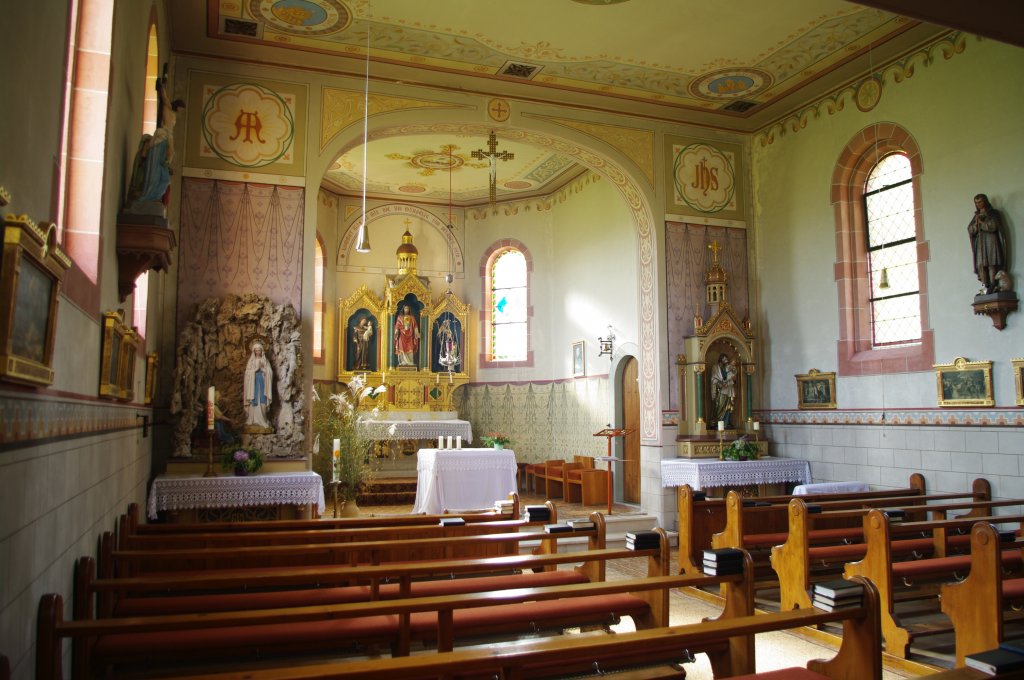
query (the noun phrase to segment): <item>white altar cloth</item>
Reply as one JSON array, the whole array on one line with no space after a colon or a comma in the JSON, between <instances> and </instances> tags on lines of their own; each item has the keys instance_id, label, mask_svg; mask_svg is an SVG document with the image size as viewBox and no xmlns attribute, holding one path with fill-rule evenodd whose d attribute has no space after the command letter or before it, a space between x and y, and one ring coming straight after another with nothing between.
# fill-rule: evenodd
<instances>
[{"instance_id":1,"label":"white altar cloth","mask_svg":"<svg viewBox=\"0 0 1024 680\"><path fill-rule=\"evenodd\" d=\"M413 513L437 514L446 510L492 508L496 501L506 499L509 494L517 490L516 474L517 468L514 452L508 449L474 448L457 450L451 449L422 449L418 450L417 473L417 490Z\"/></svg>"},{"instance_id":2,"label":"white altar cloth","mask_svg":"<svg viewBox=\"0 0 1024 680\"><path fill-rule=\"evenodd\" d=\"M749 461L726 461L715 459L683 459L679 458L662 460L661 467L663 487L676 487L687 483L695 490L701 490L712 487L739 486L793 482L801 484L809 484L811 479L809 461L787 458L766 457L757 460Z\"/></svg>"},{"instance_id":3,"label":"white altar cloth","mask_svg":"<svg viewBox=\"0 0 1024 680\"><path fill-rule=\"evenodd\" d=\"M221 475L214 477L205 477L201 475L161 475L155 478L151 487L148 502L148 518L156 520L159 512L203 508L222 508L250 506L292 505L301 506L316 504L318 512L322 515L325 509L325 502L322 479L316 472L261 473L245 476Z\"/></svg>"},{"instance_id":4,"label":"white altar cloth","mask_svg":"<svg viewBox=\"0 0 1024 680\"><path fill-rule=\"evenodd\" d=\"M454 441L457 436L461 436L464 444L472 443L472 430L469 421L455 419L435 420L374 419L363 421L360 425L368 429L371 438L375 440L394 439L405 440L426 439L436 441L438 436L452 437Z\"/></svg>"}]
</instances>

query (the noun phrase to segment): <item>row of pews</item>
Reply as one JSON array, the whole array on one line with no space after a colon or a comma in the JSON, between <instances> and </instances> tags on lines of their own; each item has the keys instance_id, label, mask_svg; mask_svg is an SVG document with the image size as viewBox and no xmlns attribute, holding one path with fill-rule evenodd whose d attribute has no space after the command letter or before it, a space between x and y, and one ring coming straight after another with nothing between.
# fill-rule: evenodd
<instances>
[{"instance_id":1,"label":"row of pews","mask_svg":"<svg viewBox=\"0 0 1024 680\"><path fill-rule=\"evenodd\" d=\"M723 499L710 499L686 486L678 489L680 573L699 573L703 549L739 548L750 552L755 567L757 592L776 592L780 611L812 608L809 590L816 581L839 578L868 580L879 592L880 622L886 653L907 659L915 642L941 633L953 633L957 667L964 667L966 656L998 647L1004 640L1004 626L1024 604L1024 564L1021 557L1020 525L1024 517L1018 514L1024 499L993 501L988 481L978 478L967 493L927 494L922 476L914 474L906 488L847 495L781 496L746 499L733 491ZM912 603L915 611L933 614L915 622L899 614L903 604Z\"/></svg>"},{"instance_id":2,"label":"row of pews","mask_svg":"<svg viewBox=\"0 0 1024 680\"><path fill-rule=\"evenodd\" d=\"M508 512L464 513L458 523L449 515L229 524L142 525L133 506L101 540L97 556L83 556L76 562L70 618L60 594L43 595L37 611L36 678L162 677L219 679L354 678L556 678L617 673L623 678L682 678L682 662L699 652L708 655L716 677L755 676L755 634L827 624L843 625L842 645L833 659L813 661L803 668L756 677L880 679L883 599L868 578L851 576L864 590L859 606L828 612L808 606L766 614L753 611L758 564L744 547L741 573L721 576L671 571L667 534L658 528L656 547L634 551L606 547L604 515L592 513L593 527L565 533L537 532L535 524L557 524L557 509L548 502L543 521L520 520L517 497ZM669 594L674 588L720 588L724 602L719 617L695 625L669 626ZM645 561L646 577L607 581L605 568L615 559ZM587 550L559 553L559 539L586 536ZM604 634L625 615L633 620L637 632ZM961 670L944 675L950 680L980 676ZM558 635L567 628L580 628L580 635Z\"/></svg>"}]
</instances>

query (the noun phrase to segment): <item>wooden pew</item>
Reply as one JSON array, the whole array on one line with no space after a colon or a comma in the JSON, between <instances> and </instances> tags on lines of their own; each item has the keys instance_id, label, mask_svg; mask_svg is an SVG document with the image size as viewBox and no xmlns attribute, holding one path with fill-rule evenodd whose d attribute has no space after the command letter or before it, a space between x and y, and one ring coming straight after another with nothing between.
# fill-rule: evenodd
<instances>
[{"instance_id":1,"label":"wooden pew","mask_svg":"<svg viewBox=\"0 0 1024 680\"><path fill-rule=\"evenodd\" d=\"M871 509L827 510L814 513L800 498L794 498L789 505L789 528L785 542L771 548L771 563L778 580L780 592L780 608L787 609L810 606L810 598L807 591L810 585L813 564L828 565L840 565L863 558L868 551L864 520ZM943 525L932 525L928 528L913 522L905 522L895 527L895 533L903 537L887 546L890 556L946 557L952 547L966 548L970 538L963 535L948 535ZM917 510L942 519L951 510L967 510L959 519L987 517L995 507L1020 505L1020 501L986 501L978 503L963 502L923 506L889 507L888 510ZM856 522L858 526L841 529L817 529L822 520L833 525L839 522ZM906 536L913 531L926 531L932 534L928 537Z\"/></svg>"},{"instance_id":2,"label":"wooden pew","mask_svg":"<svg viewBox=\"0 0 1024 680\"><path fill-rule=\"evenodd\" d=\"M513 587L527 587L604 580L606 560L636 556L633 552L605 550L606 526L602 515L593 512L594 529L567 534L588 537L588 546L585 552L559 553L552 543L566 534L553 534L544 544L549 547L532 554L468 560L440 560L393 563L377 566L306 566L274 569L216 570L180 575L169 574L132 578L96 578L95 560L85 556L76 561L74 612L75 619L92 618L94 607L100 616L172 613L327 604L401 597L447 594ZM658 573L668 573L668 546L659 556L666 562L658 566ZM558 564L580 563L574 570L556 570ZM515 573L530 568L536 573ZM456 575L477 577L455 579Z\"/></svg>"},{"instance_id":3,"label":"wooden pew","mask_svg":"<svg viewBox=\"0 0 1024 680\"><path fill-rule=\"evenodd\" d=\"M118 518L117 531L118 547L127 547L121 542L132 536L147 536L226 533L233 534L253 532L286 532L306 530L333 530L361 528L436 525L443 519L451 518L451 514L413 514L374 516L370 515L357 517L238 522L219 522L168 524L161 523L147 524L139 522L139 507L133 503L128 506L127 512ZM522 510L518 493L508 495L513 504L508 512L498 512L493 510L466 512L459 515L469 524L484 522L520 520Z\"/></svg>"},{"instance_id":4,"label":"wooden pew","mask_svg":"<svg viewBox=\"0 0 1024 680\"><path fill-rule=\"evenodd\" d=\"M187 680L307 680L315 678L374 680L433 680L437 678L518 678L611 677L657 679L682 678L686 673L663 665L681 662L685 650L699 650L733 641L752 640L755 634L841 622L844 629L841 646L832 660L812 660L800 677L810 680L878 680L883 676L877 618L877 598L870 584L866 584L863 606L829 613L816 609L721 618L712 621L605 636L578 636L520 641L424 656L313 664L299 667L208 673L189 676ZM754 665L754 656L710 653L715 677L751 678ZM768 675L778 678L793 677L794 668Z\"/></svg>"},{"instance_id":5,"label":"wooden pew","mask_svg":"<svg viewBox=\"0 0 1024 680\"><path fill-rule=\"evenodd\" d=\"M86 677L96 666L142 659L167 663L187 656L189 660L220 657L241 658L259 650L261 657L326 649L337 650L347 641L380 642L391 645L397 654L408 654L410 640L436 640L438 651L452 650L456 636L523 632L531 629L580 625L608 620L608 615L632 615L639 629L667 623L668 589L693 585L725 584L729 616L752 613L753 600L747 576L709 577L664 576L653 574L644 579L511 590L325 606L83 621L64 621L61 596L48 594L40 600L37 639L37 668L40 678L60 677L61 639L73 638L74 677ZM648 561L649 569L662 560ZM636 556L644 556L648 551L636 551Z\"/></svg>"},{"instance_id":6,"label":"wooden pew","mask_svg":"<svg viewBox=\"0 0 1024 680\"><path fill-rule=\"evenodd\" d=\"M979 521L971 529L970 573L962 582L943 584L940 589L942 612L948 616L952 622L956 644L956 666L963 666L966 655L995 648L1003 641L1005 610L1008 604L1024 602L1024 578L1004 578L1005 551L1000 544L998 530L991 523ZM1002 518L994 518L992 522L998 522Z\"/></svg>"},{"instance_id":7,"label":"wooden pew","mask_svg":"<svg viewBox=\"0 0 1024 680\"><path fill-rule=\"evenodd\" d=\"M910 625L902 623L895 610L898 585L905 580L952 580L959 574L967 574L972 560L968 555L945 556L946 551L940 549L941 557L901 562L896 562L892 549L894 532L932 534L932 539L937 545L946 541L950 532L969 528L979 519L971 518L932 522L891 523L886 515L878 510L873 510L863 519L868 550L861 561L847 563L844 571L845 577L860 576L870 579L879 591L881 600L881 625L887 653L906 658L913 640L920 636L948 632L949 626L936 624ZM1019 572L1022 565L1019 547L1007 552L1003 565L1012 567ZM1019 525L1024 516L1017 515L983 519L999 522L1015 522ZM923 593L925 598L934 598L936 592L934 588Z\"/></svg>"},{"instance_id":8,"label":"wooden pew","mask_svg":"<svg viewBox=\"0 0 1024 680\"><path fill-rule=\"evenodd\" d=\"M696 492L688 485L682 485L677 488L678 531L679 535L678 558L681 573L697 574L701 572L702 551L712 547L712 536L723 531L726 521L725 499L706 499L703 492ZM810 502L821 500L837 501L846 500L859 500L863 498L898 498L925 495L925 480L921 474L911 474L908 488L853 494L826 494L800 497ZM773 504L786 504L795 496L789 495L760 497L758 501Z\"/></svg>"}]
</instances>

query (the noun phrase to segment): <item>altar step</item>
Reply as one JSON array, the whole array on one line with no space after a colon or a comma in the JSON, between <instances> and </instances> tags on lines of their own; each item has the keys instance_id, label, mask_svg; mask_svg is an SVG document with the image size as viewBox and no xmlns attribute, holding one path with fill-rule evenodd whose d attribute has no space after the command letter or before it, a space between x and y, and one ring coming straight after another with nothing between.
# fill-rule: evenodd
<instances>
[{"instance_id":1,"label":"altar step","mask_svg":"<svg viewBox=\"0 0 1024 680\"><path fill-rule=\"evenodd\" d=\"M363 506L411 505L415 502L417 483L416 478L377 478L370 483L367 489L358 495L357 504Z\"/></svg>"}]
</instances>

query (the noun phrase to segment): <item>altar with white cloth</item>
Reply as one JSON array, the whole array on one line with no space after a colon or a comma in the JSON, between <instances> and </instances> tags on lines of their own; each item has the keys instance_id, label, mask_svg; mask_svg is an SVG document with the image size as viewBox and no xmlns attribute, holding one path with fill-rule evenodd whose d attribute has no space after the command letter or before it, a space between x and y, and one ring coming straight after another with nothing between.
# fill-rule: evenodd
<instances>
[{"instance_id":1,"label":"altar with white cloth","mask_svg":"<svg viewBox=\"0 0 1024 680\"><path fill-rule=\"evenodd\" d=\"M760 495L777 492L778 487L787 483L808 484L811 480L809 461L799 459L767 457L748 461L735 461L711 459L687 459L679 458L661 460L662 487L677 487L687 483L693 490L721 489L758 486Z\"/></svg>"},{"instance_id":2,"label":"altar with white cloth","mask_svg":"<svg viewBox=\"0 0 1024 680\"><path fill-rule=\"evenodd\" d=\"M437 514L447 510L481 509L492 507L497 500L504 500L517 489L516 473L517 467L514 452L508 449L497 450L489 448L439 449L419 449L417 456L417 488L413 513Z\"/></svg>"},{"instance_id":3,"label":"altar with white cloth","mask_svg":"<svg viewBox=\"0 0 1024 680\"><path fill-rule=\"evenodd\" d=\"M246 476L222 475L207 477L199 474L181 475L159 475L153 480L148 499L148 517L152 520L158 519L161 512L182 514L180 521L194 521L198 511L211 511L264 508L281 509L288 508L300 515L308 514L307 509L314 506L318 514L324 513L325 503L322 478L316 473L311 471L254 474Z\"/></svg>"}]
</instances>

